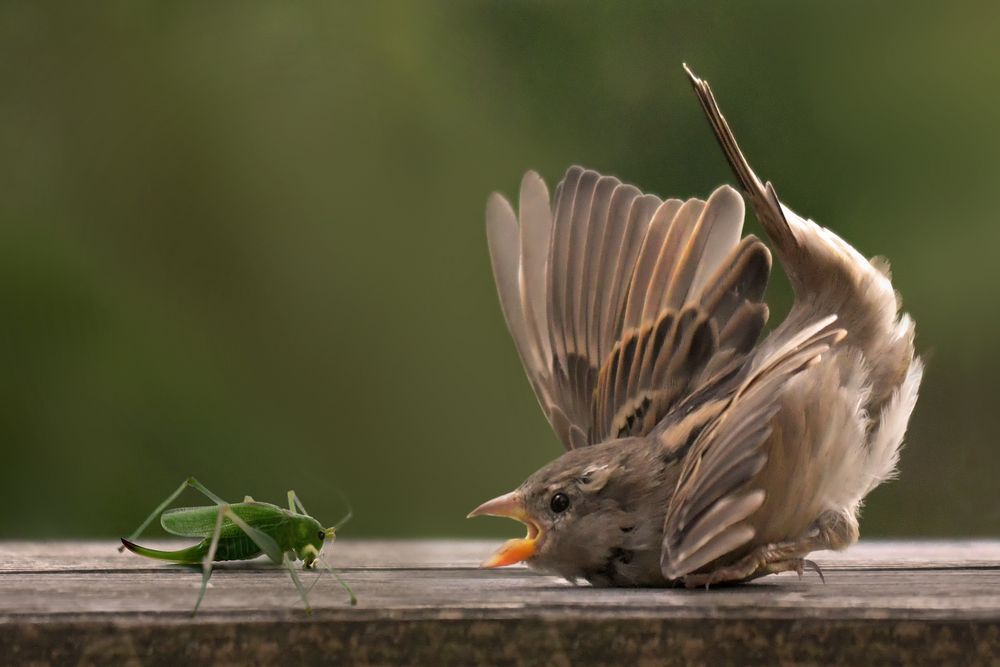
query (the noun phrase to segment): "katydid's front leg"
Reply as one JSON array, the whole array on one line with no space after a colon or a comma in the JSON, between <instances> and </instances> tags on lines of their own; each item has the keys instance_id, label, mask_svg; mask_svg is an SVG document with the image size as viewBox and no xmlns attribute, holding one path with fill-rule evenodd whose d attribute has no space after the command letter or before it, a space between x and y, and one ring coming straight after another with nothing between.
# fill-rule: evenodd
<instances>
[{"instance_id":1,"label":"katydid's front leg","mask_svg":"<svg viewBox=\"0 0 1000 667\"><path fill-rule=\"evenodd\" d=\"M269 535L250 525L231 510L227 508L227 517L252 539L274 563L285 565L303 601L305 608L308 613L312 611L306 592L303 588L299 578L292 565L294 558L294 552L289 552L293 556L289 558L289 553L284 553L275 540Z\"/></svg>"},{"instance_id":2,"label":"katydid's front leg","mask_svg":"<svg viewBox=\"0 0 1000 667\"><path fill-rule=\"evenodd\" d=\"M294 513L310 516L294 490L288 490L287 494L289 510Z\"/></svg>"},{"instance_id":3,"label":"katydid's front leg","mask_svg":"<svg viewBox=\"0 0 1000 667\"><path fill-rule=\"evenodd\" d=\"M303 587L299 577L294 568L291 557L289 559L289 554L285 553L283 562L291 577L297 590L301 597L305 606L305 609L308 614L312 613L311 605L308 600L307 593Z\"/></svg>"},{"instance_id":4,"label":"katydid's front leg","mask_svg":"<svg viewBox=\"0 0 1000 667\"><path fill-rule=\"evenodd\" d=\"M160 504L140 525L126 540L133 542L138 539L154 518L162 513L186 488L190 487L195 489L200 492L218 505L224 505L226 502L208 489L193 477L189 477ZM123 545L118 548L119 553L123 551L125 547Z\"/></svg>"},{"instance_id":5,"label":"katydid's front leg","mask_svg":"<svg viewBox=\"0 0 1000 667\"><path fill-rule=\"evenodd\" d=\"M306 603L307 609L309 608L307 597L322 576L322 572L317 575L307 589L303 590L297 575L289 564L289 571L303 599ZM309 516L308 512L294 490L287 491L288 502L290 511L299 513ZM329 567L323 566L323 569L329 572L343 585L350 595L352 605L356 605L356 598L347 584ZM315 567L318 563L318 558L312 561L312 567ZM328 534L329 539L333 539L333 534ZM304 564L304 568L309 566Z\"/></svg>"}]
</instances>

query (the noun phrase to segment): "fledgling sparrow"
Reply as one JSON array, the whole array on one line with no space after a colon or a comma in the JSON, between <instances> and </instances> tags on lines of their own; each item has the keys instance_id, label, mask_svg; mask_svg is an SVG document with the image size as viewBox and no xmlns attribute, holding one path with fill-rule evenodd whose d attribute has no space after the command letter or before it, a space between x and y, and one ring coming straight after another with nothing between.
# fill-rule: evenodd
<instances>
[{"instance_id":1,"label":"fledgling sparrow","mask_svg":"<svg viewBox=\"0 0 1000 667\"><path fill-rule=\"evenodd\" d=\"M772 263L769 249L753 235L741 238L745 203L737 191L723 184L705 200L662 199L595 172L572 166L557 187L552 205L544 181L532 171L522 179L518 217L503 196L492 194L487 205L487 230L491 259L503 312L537 399L567 452L529 477L515 491L486 502L470 514L511 517L528 525L527 537L508 541L484 566L495 567L523 561L540 570L602 586L704 585L740 581L789 570L801 572L812 550L845 548L858 539L857 513L865 495L892 475L922 375L922 362L914 356L914 323L900 308L885 260L865 258L833 232L797 215L779 201L773 186L758 179L741 152L707 84L684 67L736 177L791 282L796 300L786 319L758 343L769 312L762 300Z\"/></svg>"}]
</instances>

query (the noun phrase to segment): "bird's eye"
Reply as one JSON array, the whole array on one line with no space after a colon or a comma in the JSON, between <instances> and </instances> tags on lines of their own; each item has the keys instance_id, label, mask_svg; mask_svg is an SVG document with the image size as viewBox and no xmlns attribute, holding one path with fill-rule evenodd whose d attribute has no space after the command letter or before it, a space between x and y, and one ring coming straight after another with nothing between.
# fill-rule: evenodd
<instances>
[{"instance_id":1,"label":"bird's eye","mask_svg":"<svg viewBox=\"0 0 1000 667\"><path fill-rule=\"evenodd\" d=\"M324 531L319 531L318 533L318 537L321 541L325 539L325 535Z\"/></svg>"},{"instance_id":2,"label":"bird's eye","mask_svg":"<svg viewBox=\"0 0 1000 667\"><path fill-rule=\"evenodd\" d=\"M570 502L568 497L563 492L558 492L552 496L550 503L550 509L555 513L561 513L568 509Z\"/></svg>"}]
</instances>

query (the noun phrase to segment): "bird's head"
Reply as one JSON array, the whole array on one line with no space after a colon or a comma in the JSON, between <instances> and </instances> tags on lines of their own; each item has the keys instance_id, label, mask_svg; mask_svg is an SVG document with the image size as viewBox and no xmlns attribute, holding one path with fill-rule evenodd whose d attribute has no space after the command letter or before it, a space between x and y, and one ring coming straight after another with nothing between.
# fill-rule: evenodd
<instances>
[{"instance_id":1,"label":"bird's head","mask_svg":"<svg viewBox=\"0 0 1000 667\"><path fill-rule=\"evenodd\" d=\"M628 497L631 478L627 457L628 449L617 443L615 448L600 446L572 450L539 470L513 491L486 502L471 512L468 516L496 516L512 518L528 526L525 538L510 540L482 565L491 568L525 562L539 569L557 573L570 578L582 576L592 562L600 559L620 536L634 528L634 518L624 507L621 499Z\"/></svg>"}]
</instances>

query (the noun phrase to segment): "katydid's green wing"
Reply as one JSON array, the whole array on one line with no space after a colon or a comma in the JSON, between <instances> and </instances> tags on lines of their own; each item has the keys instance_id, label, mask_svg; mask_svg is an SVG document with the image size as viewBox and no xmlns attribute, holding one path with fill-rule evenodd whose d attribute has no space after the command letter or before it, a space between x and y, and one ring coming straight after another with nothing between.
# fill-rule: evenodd
<instances>
[{"instance_id":1,"label":"katydid's green wing","mask_svg":"<svg viewBox=\"0 0 1000 667\"><path fill-rule=\"evenodd\" d=\"M161 526L168 532L174 535L189 537L211 537L214 531L220 507L220 505L188 508L179 508L168 510L161 515ZM232 511L250 525L266 532L270 528L281 524L288 519L280 507L269 503L255 502L230 504ZM244 532L229 520L224 519L219 538L233 537Z\"/></svg>"}]
</instances>

